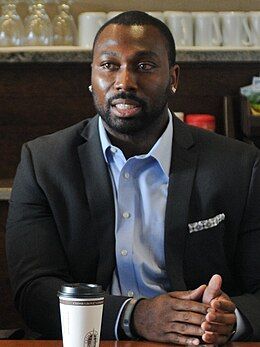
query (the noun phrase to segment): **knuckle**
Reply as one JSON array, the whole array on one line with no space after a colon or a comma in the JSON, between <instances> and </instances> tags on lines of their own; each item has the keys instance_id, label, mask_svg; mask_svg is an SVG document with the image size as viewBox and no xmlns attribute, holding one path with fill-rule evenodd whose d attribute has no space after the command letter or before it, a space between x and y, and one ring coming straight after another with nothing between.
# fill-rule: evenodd
<instances>
[{"instance_id":1,"label":"knuckle","mask_svg":"<svg viewBox=\"0 0 260 347\"><path fill-rule=\"evenodd\" d=\"M180 342L180 338L177 334L174 339L174 343L179 344Z\"/></svg>"},{"instance_id":2,"label":"knuckle","mask_svg":"<svg viewBox=\"0 0 260 347\"><path fill-rule=\"evenodd\" d=\"M176 331L177 329L177 324L176 323L172 323L171 325L171 329L172 331Z\"/></svg>"},{"instance_id":3,"label":"knuckle","mask_svg":"<svg viewBox=\"0 0 260 347\"><path fill-rule=\"evenodd\" d=\"M177 344L181 343L180 342L180 337L176 334L175 334L171 337L170 342Z\"/></svg>"},{"instance_id":4,"label":"knuckle","mask_svg":"<svg viewBox=\"0 0 260 347\"><path fill-rule=\"evenodd\" d=\"M181 324L180 327L180 331L183 332L187 331L188 327L188 325L186 324Z\"/></svg>"},{"instance_id":5,"label":"knuckle","mask_svg":"<svg viewBox=\"0 0 260 347\"><path fill-rule=\"evenodd\" d=\"M186 303L185 301L184 308L185 310L189 311L191 306L189 301L187 301Z\"/></svg>"},{"instance_id":6,"label":"knuckle","mask_svg":"<svg viewBox=\"0 0 260 347\"><path fill-rule=\"evenodd\" d=\"M190 319L190 313L189 312L185 312L183 315L183 320L185 321L189 321Z\"/></svg>"},{"instance_id":7,"label":"knuckle","mask_svg":"<svg viewBox=\"0 0 260 347\"><path fill-rule=\"evenodd\" d=\"M172 320L172 315L168 312L164 314L162 318L161 316L162 321L170 322L174 320Z\"/></svg>"},{"instance_id":8,"label":"knuckle","mask_svg":"<svg viewBox=\"0 0 260 347\"><path fill-rule=\"evenodd\" d=\"M175 309L176 307L176 300L177 299L173 298L171 300L171 309Z\"/></svg>"}]
</instances>

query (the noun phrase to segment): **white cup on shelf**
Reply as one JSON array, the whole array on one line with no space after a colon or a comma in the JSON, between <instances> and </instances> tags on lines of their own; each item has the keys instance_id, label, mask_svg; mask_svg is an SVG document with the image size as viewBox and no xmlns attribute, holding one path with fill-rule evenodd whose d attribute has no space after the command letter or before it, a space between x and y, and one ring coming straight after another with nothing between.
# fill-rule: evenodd
<instances>
[{"instance_id":1,"label":"white cup on shelf","mask_svg":"<svg viewBox=\"0 0 260 347\"><path fill-rule=\"evenodd\" d=\"M220 20L219 16L217 12L193 12L194 21L195 39L195 45L198 46L210 47L213 46L220 46L222 43L222 36L221 31Z\"/></svg>"},{"instance_id":2,"label":"white cup on shelf","mask_svg":"<svg viewBox=\"0 0 260 347\"><path fill-rule=\"evenodd\" d=\"M162 21L163 22L165 22L165 18L163 12L157 11L151 11L146 13Z\"/></svg>"},{"instance_id":3,"label":"white cup on shelf","mask_svg":"<svg viewBox=\"0 0 260 347\"><path fill-rule=\"evenodd\" d=\"M79 37L78 42L79 46L82 46L88 49L92 49L93 44L94 40L96 34L100 28L106 21L106 13L104 12L84 12L79 15L78 20L78 33Z\"/></svg>"},{"instance_id":4,"label":"white cup on shelf","mask_svg":"<svg viewBox=\"0 0 260 347\"><path fill-rule=\"evenodd\" d=\"M222 23L223 45L226 46L233 47L252 46L253 42L252 41L252 33L249 26L247 13L238 11L238 12L231 11L229 12L220 12Z\"/></svg>"},{"instance_id":5,"label":"white cup on shelf","mask_svg":"<svg viewBox=\"0 0 260 347\"><path fill-rule=\"evenodd\" d=\"M177 47L182 46L192 46L193 44L193 21L192 14L189 12L173 11L165 11L164 14L166 21L166 23L168 27L172 33L175 40L175 43Z\"/></svg>"},{"instance_id":6,"label":"white cup on shelf","mask_svg":"<svg viewBox=\"0 0 260 347\"><path fill-rule=\"evenodd\" d=\"M260 46L260 11L252 11L248 13L249 24L251 29L252 37L252 44L255 46Z\"/></svg>"},{"instance_id":7,"label":"white cup on shelf","mask_svg":"<svg viewBox=\"0 0 260 347\"><path fill-rule=\"evenodd\" d=\"M111 11L107 13L107 21L122 13L122 11Z\"/></svg>"}]
</instances>

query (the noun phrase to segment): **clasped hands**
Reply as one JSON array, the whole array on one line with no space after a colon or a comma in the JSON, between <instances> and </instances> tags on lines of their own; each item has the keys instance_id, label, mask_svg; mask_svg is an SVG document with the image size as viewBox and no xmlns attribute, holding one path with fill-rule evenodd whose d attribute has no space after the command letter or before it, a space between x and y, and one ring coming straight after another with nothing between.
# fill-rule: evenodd
<instances>
[{"instance_id":1,"label":"clasped hands","mask_svg":"<svg viewBox=\"0 0 260 347\"><path fill-rule=\"evenodd\" d=\"M200 343L219 344L223 344L228 341L234 329L236 322L235 309L235 305L227 295L221 291L222 280L221 276L214 274L207 285L202 285L194 290L170 292L151 299L146 299L139 301L134 311L133 320L134 327L139 336L151 341L166 342L183 345L199 345Z\"/></svg>"}]
</instances>

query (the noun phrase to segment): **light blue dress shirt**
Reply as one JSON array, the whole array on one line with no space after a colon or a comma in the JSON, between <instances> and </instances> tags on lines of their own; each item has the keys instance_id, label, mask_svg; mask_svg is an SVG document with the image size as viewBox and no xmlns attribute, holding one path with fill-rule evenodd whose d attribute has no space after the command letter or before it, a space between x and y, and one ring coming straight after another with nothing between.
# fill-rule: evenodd
<instances>
[{"instance_id":1,"label":"light blue dress shirt","mask_svg":"<svg viewBox=\"0 0 260 347\"><path fill-rule=\"evenodd\" d=\"M124 295L137 298L142 297L153 297L169 291L169 283L165 269L164 238L164 224L171 158L173 129L172 118L169 110L169 120L166 130L154 145L148 154L134 156L126 160L122 151L118 148L112 145L103 126L101 118L99 120L99 131L103 153L108 166L113 184L116 222L115 227L115 240L116 268L114 272L111 290L112 295Z\"/></svg>"},{"instance_id":2,"label":"light blue dress shirt","mask_svg":"<svg viewBox=\"0 0 260 347\"><path fill-rule=\"evenodd\" d=\"M148 154L135 156L126 160L121 150L111 144L100 118L99 119L99 131L103 153L110 172L114 194L116 222L115 228L116 252L116 268L113 275L111 290L112 295L121 295L138 298L143 297L153 297L169 291L170 288L165 269L164 244L164 225L172 147L173 127L171 114L169 110L169 122L167 128L152 148ZM237 328L232 340L238 340L245 330L245 323L238 309L236 308ZM115 325L115 335L118 340L117 331L120 317L123 309L128 300L122 306Z\"/></svg>"}]
</instances>

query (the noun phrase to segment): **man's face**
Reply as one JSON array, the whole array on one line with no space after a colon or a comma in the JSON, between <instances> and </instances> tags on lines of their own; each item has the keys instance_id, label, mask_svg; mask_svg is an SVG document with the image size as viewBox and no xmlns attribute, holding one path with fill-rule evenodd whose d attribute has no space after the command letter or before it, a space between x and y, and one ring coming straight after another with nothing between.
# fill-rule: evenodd
<instances>
[{"instance_id":1,"label":"man's face","mask_svg":"<svg viewBox=\"0 0 260 347\"><path fill-rule=\"evenodd\" d=\"M93 54L92 75L92 84L94 101L97 111L105 122L107 130L114 133L131 134L142 131L153 124L162 114L166 107L171 85L177 80L175 68L169 67L169 63L165 39L158 29L150 25L138 26L137 25L131 26L112 24L105 28L99 37L96 43Z\"/></svg>"}]
</instances>

